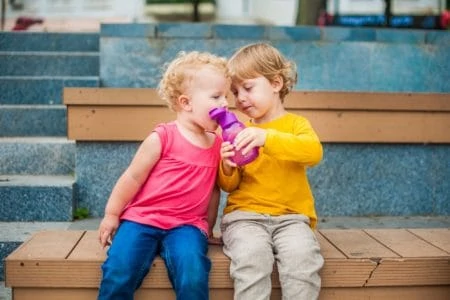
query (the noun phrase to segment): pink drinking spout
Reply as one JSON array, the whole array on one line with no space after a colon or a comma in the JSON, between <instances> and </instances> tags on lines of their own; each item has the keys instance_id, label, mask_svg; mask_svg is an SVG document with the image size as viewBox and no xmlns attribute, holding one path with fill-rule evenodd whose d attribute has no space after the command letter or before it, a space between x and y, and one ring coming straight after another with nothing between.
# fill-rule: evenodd
<instances>
[{"instance_id":1,"label":"pink drinking spout","mask_svg":"<svg viewBox=\"0 0 450 300\"><path fill-rule=\"evenodd\" d=\"M224 141L228 141L233 144L234 140L238 133L244 129L245 125L239 121L235 114L229 111L225 108L213 108L209 113L210 118L214 120L218 123L222 130L222 136ZM260 148L256 147L246 154L242 154L242 149L235 151L235 155L230 159L234 162L239 166L242 166L251 162L256 159L259 154L259 149Z\"/></svg>"}]
</instances>

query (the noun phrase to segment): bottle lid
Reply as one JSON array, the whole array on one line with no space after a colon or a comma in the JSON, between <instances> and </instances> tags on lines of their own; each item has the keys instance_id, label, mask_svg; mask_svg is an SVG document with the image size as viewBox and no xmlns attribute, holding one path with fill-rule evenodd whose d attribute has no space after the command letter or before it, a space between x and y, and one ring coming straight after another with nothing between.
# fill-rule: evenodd
<instances>
[{"instance_id":1,"label":"bottle lid","mask_svg":"<svg viewBox=\"0 0 450 300\"><path fill-rule=\"evenodd\" d=\"M220 108L215 108L209 111L209 117L219 123L219 125L223 128L225 128L229 126L234 123L239 122L235 114L229 111L225 108L219 107Z\"/></svg>"}]
</instances>

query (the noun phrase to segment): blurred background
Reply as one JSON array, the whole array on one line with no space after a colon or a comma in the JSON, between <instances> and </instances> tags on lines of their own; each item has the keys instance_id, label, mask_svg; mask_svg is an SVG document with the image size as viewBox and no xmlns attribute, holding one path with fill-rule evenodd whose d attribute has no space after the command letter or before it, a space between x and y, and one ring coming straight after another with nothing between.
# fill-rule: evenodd
<instances>
[{"instance_id":1,"label":"blurred background","mask_svg":"<svg viewBox=\"0 0 450 300\"><path fill-rule=\"evenodd\" d=\"M125 0L1 0L1 28L5 31L17 30L38 31L62 31L66 32L77 31L93 32L98 31L101 23L160 22L205 22L225 24L262 24L282 26L309 25L334 26L357 26L436 29L447 29L449 25L449 0L286 0Z\"/></svg>"}]
</instances>

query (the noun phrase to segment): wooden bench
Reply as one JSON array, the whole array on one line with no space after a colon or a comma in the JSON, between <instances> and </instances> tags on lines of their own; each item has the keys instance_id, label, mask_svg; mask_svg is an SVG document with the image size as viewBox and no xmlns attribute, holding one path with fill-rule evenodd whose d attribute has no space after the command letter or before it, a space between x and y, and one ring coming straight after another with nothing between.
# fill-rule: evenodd
<instances>
[{"instance_id":1,"label":"wooden bench","mask_svg":"<svg viewBox=\"0 0 450 300\"><path fill-rule=\"evenodd\" d=\"M322 281L321 300L336 299L400 299L417 300L421 299L440 300L448 300L450 293L450 229L323 229L316 232L326 263L321 271ZM105 257L105 251L99 245L96 231L42 231L35 234L5 259L6 278L5 285L12 288L13 300L33 299L38 300L81 300L96 299L101 273L100 267ZM229 260L223 253L220 246L210 246L209 255L212 261L212 270L210 276L210 290L211 300L223 300L232 299L233 292L232 283L229 277ZM136 294L136 299L170 300L175 298L162 260L158 257L154 262L151 270ZM276 267L273 274L273 294L271 299L281 299Z\"/></svg>"},{"instance_id":2,"label":"wooden bench","mask_svg":"<svg viewBox=\"0 0 450 300\"><path fill-rule=\"evenodd\" d=\"M450 143L450 94L442 93L396 93L295 91L286 98L285 106L288 111L300 114L308 118L317 132L321 141L327 143ZM157 123L173 120L174 115L159 98L155 89L147 88L64 88L64 103L67 107L68 131L68 138L79 141L142 141ZM242 120L248 119L238 113Z\"/></svg>"}]
</instances>

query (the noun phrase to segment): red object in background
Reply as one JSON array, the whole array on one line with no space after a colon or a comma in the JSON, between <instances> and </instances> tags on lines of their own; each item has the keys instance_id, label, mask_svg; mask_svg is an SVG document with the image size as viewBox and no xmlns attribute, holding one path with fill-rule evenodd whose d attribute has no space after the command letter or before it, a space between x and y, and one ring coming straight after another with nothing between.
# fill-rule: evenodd
<instances>
[{"instance_id":1,"label":"red object in background","mask_svg":"<svg viewBox=\"0 0 450 300\"><path fill-rule=\"evenodd\" d=\"M446 10L441 14L440 23L442 24L440 24L443 29L449 29L450 27L450 11Z\"/></svg>"},{"instance_id":2,"label":"red object in background","mask_svg":"<svg viewBox=\"0 0 450 300\"><path fill-rule=\"evenodd\" d=\"M26 30L31 26L35 24L41 24L43 23L43 19L37 18L23 17L19 17L16 21L15 25L12 30L15 31L21 31Z\"/></svg>"},{"instance_id":3,"label":"red object in background","mask_svg":"<svg viewBox=\"0 0 450 300\"><path fill-rule=\"evenodd\" d=\"M321 10L319 14L318 20L317 21L317 25L320 26L326 26L332 24L333 20L333 16L329 14L324 10Z\"/></svg>"}]
</instances>

